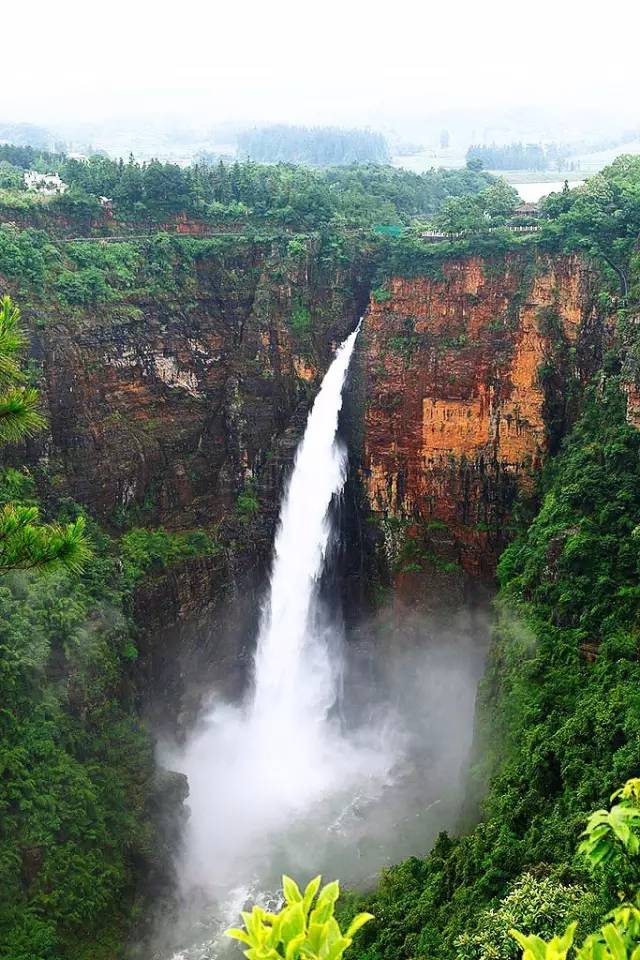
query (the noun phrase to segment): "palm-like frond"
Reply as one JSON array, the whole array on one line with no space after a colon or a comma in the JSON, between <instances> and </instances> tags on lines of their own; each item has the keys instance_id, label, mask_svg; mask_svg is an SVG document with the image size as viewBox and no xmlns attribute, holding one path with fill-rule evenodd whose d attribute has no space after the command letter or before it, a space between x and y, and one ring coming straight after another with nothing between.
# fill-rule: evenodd
<instances>
[{"instance_id":1,"label":"palm-like frond","mask_svg":"<svg viewBox=\"0 0 640 960\"><path fill-rule=\"evenodd\" d=\"M61 565L74 572L79 572L91 553L85 534L85 520L81 517L67 525L41 523L38 508L32 505L12 502L8 496L0 513L0 574L17 569L50 568ZM46 422L38 409L39 395L36 389L23 385L24 377L18 365L20 352L27 342L20 328L20 312L7 295L0 299L0 445L16 442L42 428Z\"/></svg>"}]
</instances>

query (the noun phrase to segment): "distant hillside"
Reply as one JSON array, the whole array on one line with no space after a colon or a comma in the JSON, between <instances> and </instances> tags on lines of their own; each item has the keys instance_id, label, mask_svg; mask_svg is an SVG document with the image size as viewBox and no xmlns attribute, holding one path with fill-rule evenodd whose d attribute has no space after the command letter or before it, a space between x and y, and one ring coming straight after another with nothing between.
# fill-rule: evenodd
<instances>
[{"instance_id":1,"label":"distant hillside","mask_svg":"<svg viewBox=\"0 0 640 960\"><path fill-rule=\"evenodd\" d=\"M274 125L245 131L238 136L238 147L244 155L256 161L270 163L284 162L323 166L345 165L353 163L387 163L390 158L389 148L383 135L370 130L354 129L344 129L333 127L313 127Z\"/></svg>"},{"instance_id":2,"label":"distant hillside","mask_svg":"<svg viewBox=\"0 0 640 960\"><path fill-rule=\"evenodd\" d=\"M50 131L43 127L28 123L0 123L0 143L8 143L20 146L30 146L42 150L46 150L53 146L54 138Z\"/></svg>"}]
</instances>

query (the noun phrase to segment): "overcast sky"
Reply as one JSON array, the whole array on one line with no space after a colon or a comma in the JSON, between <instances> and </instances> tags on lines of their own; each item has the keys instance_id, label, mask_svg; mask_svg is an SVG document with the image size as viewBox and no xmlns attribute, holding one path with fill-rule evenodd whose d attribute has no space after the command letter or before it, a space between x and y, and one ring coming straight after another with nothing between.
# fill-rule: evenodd
<instances>
[{"instance_id":1,"label":"overcast sky","mask_svg":"<svg viewBox=\"0 0 640 960\"><path fill-rule=\"evenodd\" d=\"M477 3L466 0L314 0L222 0L107 0L30 0L25 4L7 1L2 7L3 81L0 87L0 120L31 121L53 125L63 121L92 121L139 115L182 117L188 122L213 125L222 121L245 123L272 121L410 126L428 114L455 109L486 110L540 106L551 111L575 109L610 118L613 126L640 123L638 54L640 17L637 0L606 0L597 5L571 0L486 0Z\"/></svg>"}]
</instances>

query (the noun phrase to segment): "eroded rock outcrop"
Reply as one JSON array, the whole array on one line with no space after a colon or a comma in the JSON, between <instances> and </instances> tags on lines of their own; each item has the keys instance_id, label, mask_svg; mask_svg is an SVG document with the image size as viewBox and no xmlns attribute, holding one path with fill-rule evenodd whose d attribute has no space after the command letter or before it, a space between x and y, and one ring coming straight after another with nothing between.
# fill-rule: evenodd
<instances>
[{"instance_id":1,"label":"eroded rock outcrop","mask_svg":"<svg viewBox=\"0 0 640 960\"><path fill-rule=\"evenodd\" d=\"M99 518L109 521L121 514L140 514L146 525L159 522L186 527L218 520L231 507L244 482L264 473L278 437L285 431L297 408L311 397L331 356L331 344L343 338L356 322L364 290L359 273L362 264L323 264L317 245L311 240L305 249L288 259L277 244L238 243L230 252L198 260L195 281L173 299L130 295L125 306L97 306L92 311L56 317L36 332L36 350L42 362L51 423L50 472L60 491L87 505Z\"/></svg>"},{"instance_id":2,"label":"eroded rock outcrop","mask_svg":"<svg viewBox=\"0 0 640 960\"><path fill-rule=\"evenodd\" d=\"M508 519L517 490L529 486L548 449L558 442L571 416L580 385L591 377L600 360L604 327L595 306L594 279L588 266L578 258L528 253L490 261L473 258L444 262L440 277L391 278L372 298L364 324L360 355L365 421L361 472L370 508L379 521L387 554L398 576L419 574L432 558L440 570L459 565L474 576L491 577L500 551L508 539Z\"/></svg>"}]
</instances>

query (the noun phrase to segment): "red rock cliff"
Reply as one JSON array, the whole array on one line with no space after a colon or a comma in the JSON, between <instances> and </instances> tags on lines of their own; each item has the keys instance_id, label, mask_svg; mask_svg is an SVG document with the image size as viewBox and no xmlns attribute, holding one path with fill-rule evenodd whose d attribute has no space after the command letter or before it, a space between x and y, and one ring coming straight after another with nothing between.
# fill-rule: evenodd
<instances>
[{"instance_id":1,"label":"red rock cliff","mask_svg":"<svg viewBox=\"0 0 640 960\"><path fill-rule=\"evenodd\" d=\"M405 557L405 567L417 571L430 550L476 575L492 575L498 553L506 541L506 526L516 490L531 483L532 474L540 467L553 432L569 414L571 396L580 382L590 375L599 354L602 329L594 308L593 276L577 257L548 257L526 253L488 263L476 258L445 262L439 279L393 277L372 298L365 320L362 338L365 420L362 472L369 505L377 518L403 520L406 529L423 544ZM386 532L388 553L396 551Z\"/></svg>"}]
</instances>

